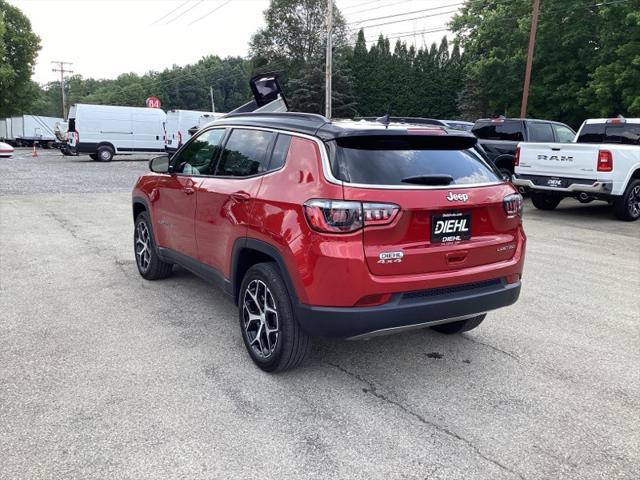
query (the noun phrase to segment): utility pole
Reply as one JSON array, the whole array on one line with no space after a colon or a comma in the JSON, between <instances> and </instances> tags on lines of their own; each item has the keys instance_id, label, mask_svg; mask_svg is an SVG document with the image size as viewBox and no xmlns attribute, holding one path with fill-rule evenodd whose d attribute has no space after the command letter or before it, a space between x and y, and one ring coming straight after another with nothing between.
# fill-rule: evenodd
<instances>
[{"instance_id":1,"label":"utility pole","mask_svg":"<svg viewBox=\"0 0 640 480\"><path fill-rule=\"evenodd\" d=\"M65 73L73 73L73 70L69 70L65 69L65 65L72 65L72 62L54 61L50 62L56 65L60 68L53 68L52 71L55 72L60 72L60 76L61 78L60 82L61 86L62 106L63 119L66 121L67 119L66 102L65 91L65 82L64 77Z\"/></svg>"},{"instance_id":2,"label":"utility pole","mask_svg":"<svg viewBox=\"0 0 640 480\"><path fill-rule=\"evenodd\" d=\"M533 0L533 4L531 24L529 39L528 50L525 74L521 107L520 114L520 118L525 118L526 114L532 66L537 28L538 18L539 14L540 0Z\"/></svg>"},{"instance_id":3,"label":"utility pole","mask_svg":"<svg viewBox=\"0 0 640 480\"><path fill-rule=\"evenodd\" d=\"M212 112L215 113L215 106L214 99L213 88L214 87L210 86L210 92L211 104Z\"/></svg>"},{"instance_id":4,"label":"utility pole","mask_svg":"<svg viewBox=\"0 0 640 480\"><path fill-rule=\"evenodd\" d=\"M327 0L327 34L326 57L326 64L325 73L326 77L325 84L325 117L331 120L332 112L332 35L333 13L333 0Z\"/></svg>"}]
</instances>

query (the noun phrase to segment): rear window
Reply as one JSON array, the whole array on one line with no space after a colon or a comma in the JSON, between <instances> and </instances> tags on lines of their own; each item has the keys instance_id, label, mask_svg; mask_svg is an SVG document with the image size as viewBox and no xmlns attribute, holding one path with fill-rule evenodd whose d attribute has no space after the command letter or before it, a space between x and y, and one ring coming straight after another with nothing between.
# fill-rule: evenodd
<instances>
[{"instance_id":1,"label":"rear window","mask_svg":"<svg viewBox=\"0 0 640 480\"><path fill-rule=\"evenodd\" d=\"M329 142L331 156L332 170L335 177L346 182L373 185L399 185L408 186L422 183L413 181L407 182L408 178L425 177L424 185L429 185L428 178L452 177L451 185L488 183L500 181L499 175L482 157L474 148L456 149L451 145L442 144L431 148L418 142L394 138L394 140L384 139L384 143L367 141L369 145L339 142Z\"/></svg>"},{"instance_id":2,"label":"rear window","mask_svg":"<svg viewBox=\"0 0 640 480\"><path fill-rule=\"evenodd\" d=\"M474 127L472 131L478 138L490 140L519 141L523 141L523 127L521 121L508 121L487 122L477 123Z\"/></svg>"},{"instance_id":3,"label":"rear window","mask_svg":"<svg viewBox=\"0 0 640 480\"><path fill-rule=\"evenodd\" d=\"M635 145L640 145L640 124L609 124L602 123L598 124L585 124L581 130L577 142L580 143L613 143Z\"/></svg>"}]
</instances>

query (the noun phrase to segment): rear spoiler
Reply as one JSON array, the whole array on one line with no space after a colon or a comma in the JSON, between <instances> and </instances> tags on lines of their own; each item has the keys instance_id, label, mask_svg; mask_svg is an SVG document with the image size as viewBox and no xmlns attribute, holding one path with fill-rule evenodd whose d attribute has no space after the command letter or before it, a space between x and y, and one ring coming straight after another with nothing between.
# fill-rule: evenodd
<instances>
[{"instance_id":1,"label":"rear spoiler","mask_svg":"<svg viewBox=\"0 0 640 480\"><path fill-rule=\"evenodd\" d=\"M228 113L268 112L288 112L288 104L280 85L278 79L282 72L268 72L256 75L250 79L250 86L254 98L247 103Z\"/></svg>"}]
</instances>

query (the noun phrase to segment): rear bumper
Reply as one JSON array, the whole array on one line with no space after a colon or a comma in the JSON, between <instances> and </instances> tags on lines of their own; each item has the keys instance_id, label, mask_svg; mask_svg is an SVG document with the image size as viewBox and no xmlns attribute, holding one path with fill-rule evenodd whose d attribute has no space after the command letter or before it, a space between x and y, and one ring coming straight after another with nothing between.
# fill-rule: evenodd
<instances>
[{"instance_id":1,"label":"rear bumper","mask_svg":"<svg viewBox=\"0 0 640 480\"><path fill-rule=\"evenodd\" d=\"M600 181L593 179L577 179L548 176L544 176L522 175L514 174L512 178L512 183L517 186L526 187L535 190L543 190L553 192L563 193L569 195L580 193L603 194L611 194L613 187L613 182L609 181ZM547 179L553 179L560 178L564 186L555 187L547 185Z\"/></svg>"},{"instance_id":2,"label":"rear bumper","mask_svg":"<svg viewBox=\"0 0 640 480\"><path fill-rule=\"evenodd\" d=\"M302 305L296 307L298 320L303 328L309 335L350 338L373 336L379 334L393 333L400 330L423 327L464 319L515 303L519 296L522 282L508 284L503 278L470 284L395 294L388 302L380 306L364 307L321 307Z\"/></svg>"}]
</instances>

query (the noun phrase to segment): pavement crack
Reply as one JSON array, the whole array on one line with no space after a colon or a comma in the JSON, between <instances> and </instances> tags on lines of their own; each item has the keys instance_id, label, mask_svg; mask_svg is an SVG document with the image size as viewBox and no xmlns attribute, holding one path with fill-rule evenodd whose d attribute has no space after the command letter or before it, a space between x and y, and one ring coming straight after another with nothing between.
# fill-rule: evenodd
<instances>
[{"instance_id":1,"label":"pavement crack","mask_svg":"<svg viewBox=\"0 0 640 480\"><path fill-rule=\"evenodd\" d=\"M505 350L503 350L490 344L479 341L470 337L464 336L465 339L473 343L475 343L481 345L508 356L519 362L520 362L520 358L516 355L512 353Z\"/></svg>"},{"instance_id":2,"label":"pavement crack","mask_svg":"<svg viewBox=\"0 0 640 480\"><path fill-rule=\"evenodd\" d=\"M388 397L379 391L374 383L358 374L347 369L337 364L327 362L328 365L335 368L345 374L365 384L368 387L362 389L364 393L370 394L382 401L398 408L408 415L414 418L423 424L433 428L439 432L459 441L465 444L475 452L479 457L505 471L523 480L527 480L524 476L498 461L486 455L471 441L465 438L453 431L443 426L429 420L398 401Z\"/></svg>"}]
</instances>

